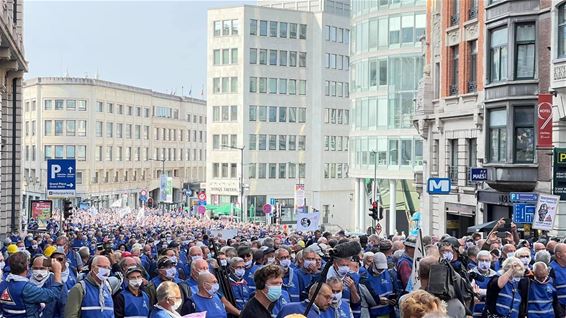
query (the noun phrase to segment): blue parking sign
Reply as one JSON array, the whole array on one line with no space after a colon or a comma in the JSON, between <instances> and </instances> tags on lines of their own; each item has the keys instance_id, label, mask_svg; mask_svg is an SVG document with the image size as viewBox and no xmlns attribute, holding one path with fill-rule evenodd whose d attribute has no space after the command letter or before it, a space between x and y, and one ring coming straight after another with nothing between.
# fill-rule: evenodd
<instances>
[{"instance_id":1,"label":"blue parking sign","mask_svg":"<svg viewBox=\"0 0 566 318\"><path fill-rule=\"evenodd\" d=\"M47 196L51 198L68 198L76 196L76 161L73 159L57 159L55 160L48 160L47 165Z\"/></svg>"}]
</instances>

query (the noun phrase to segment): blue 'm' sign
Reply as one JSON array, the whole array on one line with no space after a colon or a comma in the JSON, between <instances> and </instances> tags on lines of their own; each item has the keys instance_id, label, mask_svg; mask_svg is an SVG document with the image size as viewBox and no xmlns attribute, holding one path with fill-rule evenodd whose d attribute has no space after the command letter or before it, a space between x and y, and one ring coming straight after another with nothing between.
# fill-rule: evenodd
<instances>
[{"instance_id":1,"label":"blue 'm' sign","mask_svg":"<svg viewBox=\"0 0 566 318\"><path fill-rule=\"evenodd\" d=\"M49 197L74 197L76 193L76 161L73 159L57 159L55 160L48 160L47 165L47 189Z\"/></svg>"},{"instance_id":2,"label":"blue 'm' sign","mask_svg":"<svg viewBox=\"0 0 566 318\"><path fill-rule=\"evenodd\" d=\"M520 204L514 204L513 209L513 222L517 224L531 224L533 221L534 216L536 208L534 205L531 205L522 203Z\"/></svg>"},{"instance_id":3,"label":"blue 'm' sign","mask_svg":"<svg viewBox=\"0 0 566 318\"><path fill-rule=\"evenodd\" d=\"M448 178L429 178L427 182L427 192L430 194L449 194L451 190L451 180Z\"/></svg>"},{"instance_id":4,"label":"blue 'm' sign","mask_svg":"<svg viewBox=\"0 0 566 318\"><path fill-rule=\"evenodd\" d=\"M471 168L470 171L469 180L472 181L486 181L487 179L487 169L485 168Z\"/></svg>"}]
</instances>

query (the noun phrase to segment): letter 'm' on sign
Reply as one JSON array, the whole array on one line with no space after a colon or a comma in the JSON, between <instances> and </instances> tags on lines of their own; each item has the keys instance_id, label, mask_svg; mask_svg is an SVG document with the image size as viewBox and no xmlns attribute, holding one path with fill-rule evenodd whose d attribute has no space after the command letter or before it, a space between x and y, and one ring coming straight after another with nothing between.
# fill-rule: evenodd
<instances>
[{"instance_id":1,"label":"letter 'm' on sign","mask_svg":"<svg viewBox=\"0 0 566 318\"><path fill-rule=\"evenodd\" d=\"M447 194L450 192L451 188L451 184L449 179L445 178L430 178L428 181L428 189L427 189L430 194Z\"/></svg>"},{"instance_id":2,"label":"letter 'm' on sign","mask_svg":"<svg viewBox=\"0 0 566 318\"><path fill-rule=\"evenodd\" d=\"M51 177L52 179L56 178L56 174L60 172L61 172L61 166L59 165L52 165L51 168Z\"/></svg>"}]
</instances>

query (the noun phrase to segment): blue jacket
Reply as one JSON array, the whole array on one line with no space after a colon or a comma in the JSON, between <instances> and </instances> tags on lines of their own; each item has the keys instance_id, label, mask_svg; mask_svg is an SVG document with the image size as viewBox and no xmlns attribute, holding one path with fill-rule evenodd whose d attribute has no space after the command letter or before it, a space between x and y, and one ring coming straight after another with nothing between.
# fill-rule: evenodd
<instances>
[{"instance_id":1,"label":"blue jacket","mask_svg":"<svg viewBox=\"0 0 566 318\"><path fill-rule=\"evenodd\" d=\"M308 297L308 290L309 286L317 280L320 275L321 274L313 274L305 272L303 269L296 268L295 273L297 275L299 284L300 298L301 301L307 299Z\"/></svg>"},{"instance_id":2,"label":"blue jacket","mask_svg":"<svg viewBox=\"0 0 566 318\"><path fill-rule=\"evenodd\" d=\"M551 278L545 283L541 283L535 280L531 280L529 289L528 293L527 316L530 318L534 318L555 317L554 313L553 302L556 296L556 290L553 285L552 279Z\"/></svg>"},{"instance_id":3,"label":"blue jacket","mask_svg":"<svg viewBox=\"0 0 566 318\"><path fill-rule=\"evenodd\" d=\"M552 268L554 276L554 287L556 288L558 300L561 305L566 305L566 267L562 267L555 261L550 262L550 267Z\"/></svg>"},{"instance_id":4,"label":"blue jacket","mask_svg":"<svg viewBox=\"0 0 566 318\"><path fill-rule=\"evenodd\" d=\"M391 277L390 271L385 270L380 274L375 273L371 269L366 276L361 279L361 283L367 288L371 295L376 306L369 306L369 312L371 317L375 317L388 315L394 311L394 307L389 305L380 305L380 298L383 297L387 298L392 295L396 293L393 283L394 277Z\"/></svg>"},{"instance_id":5,"label":"blue jacket","mask_svg":"<svg viewBox=\"0 0 566 318\"><path fill-rule=\"evenodd\" d=\"M58 300L49 303L45 303L45 307L42 312L42 317L47 318L62 318L64 315L64 310L67 302L67 298L69 290L66 284L63 284ZM54 285L54 277L55 276L51 275L47 280L43 286L43 288L47 288Z\"/></svg>"},{"instance_id":6,"label":"blue jacket","mask_svg":"<svg viewBox=\"0 0 566 318\"><path fill-rule=\"evenodd\" d=\"M193 299L195 306L196 312L201 312L206 311L206 318L227 318L227 313L223 303L218 295L215 295L211 298L206 298L201 296L197 294L193 294Z\"/></svg>"},{"instance_id":7,"label":"blue jacket","mask_svg":"<svg viewBox=\"0 0 566 318\"><path fill-rule=\"evenodd\" d=\"M250 294L250 290L247 283L244 279L238 279L230 274L229 279L233 295L236 302L236 306L239 310L243 310L246 304L251 297Z\"/></svg>"},{"instance_id":8,"label":"blue jacket","mask_svg":"<svg viewBox=\"0 0 566 318\"><path fill-rule=\"evenodd\" d=\"M248 284L250 291L255 291L256 287L255 288L254 276L255 272L259 269L258 265L253 264L250 268L245 270L244 278Z\"/></svg>"},{"instance_id":9,"label":"blue jacket","mask_svg":"<svg viewBox=\"0 0 566 318\"><path fill-rule=\"evenodd\" d=\"M351 310L349 305L346 302L340 301L338 305L336 307L332 305L325 311L321 313L320 317L323 318L352 318L353 314Z\"/></svg>"},{"instance_id":10,"label":"blue jacket","mask_svg":"<svg viewBox=\"0 0 566 318\"><path fill-rule=\"evenodd\" d=\"M290 297L288 293L284 290L282 290L282 293L279 299L276 301L272 310L272 317L275 318L282 309L290 303Z\"/></svg>"},{"instance_id":11,"label":"blue jacket","mask_svg":"<svg viewBox=\"0 0 566 318\"><path fill-rule=\"evenodd\" d=\"M490 281L490 278L496 273L490 270L490 274L486 275L484 275L478 271L477 267L470 271L476 273L480 277L474 280L479 289L483 289L487 291L488 286ZM486 298L485 296L481 296L478 302L475 302L473 309L473 317L482 317L483 311L484 311Z\"/></svg>"},{"instance_id":12,"label":"blue jacket","mask_svg":"<svg viewBox=\"0 0 566 318\"><path fill-rule=\"evenodd\" d=\"M148 317L150 312L150 303L148 295L142 291L140 296L136 296L131 293L129 289L126 289L121 292L124 298L124 318L131 318Z\"/></svg>"},{"instance_id":13,"label":"blue jacket","mask_svg":"<svg viewBox=\"0 0 566 318\"><path fill-rule=\"evenodd\" d=\"M521 301L521 296L516 283L509 281L501 290L496 300L496 306L497 314L501 316L515 318L519 318L519 312ZM497 279L497 276L493 276L495 277L491 279Z\"/></svg>"},{"instance_id":14,"label":"blue jacket","mask_svg":"<svg viewBox=\"0 0 566 318\"><path fill-rule=\"evenodd\" d=\"M97 286L88 279L86 279L80 282L84 290L84 294L81 305L81 318L114 318L114 305L109 284L104 282L102 286ZM99 299L101 295L104 299Z\"/></svg>"},{"instance_id":15,"label":"blue jacket","mask_svg":"<svg viewBox=\"0 0 566 318\"><path fill-rule=\"evenodd\" d=\"M160 308L154 307L151 311L149 318L171 318L170 314L166 311Z\"/></svg>"},{"instance_id":16,"label":"blue jacket","mask_svg":"<svg viewBox=\"0 0 566 318\"><path fill-rule=\"evenodd\" d=\"M291 302L299 302L300 300L300 289L299 280L298 276L292 268L289 268L287 273L283 278L283 290L287 292L289 296Z\"/></svg>"},{"instance_id":17,"label":"blue jacket","mask_svg":"<svg viewBox=\"0 0 566 318\"><path fill-rule=\"evenodd\" d=\"M301 302L296 302L290 303L286 306L282 308L282 310L278 313L277 318L283 318L291 314L303 314L307 307L308 303L306 300ZM318 318L322 316L317 306L314 303L308 314L307 318Z\"/></svg>"},{"instance_id":18,"label":"blue jacket","mask_svg":"<svg viewBox=\"0 0 566 318\"><path fill-rule=\"evenodd\" d=\"M61 292L62 284L58 283L54 283L50 288L40 288L29 282L27 278L21 276L9 274L7 280L0 283L0 307L4 318L16 318L31 317L38 318L40 309L39 304L44 303L54 302L59 299Z\"/></svg>"}]
</instances>

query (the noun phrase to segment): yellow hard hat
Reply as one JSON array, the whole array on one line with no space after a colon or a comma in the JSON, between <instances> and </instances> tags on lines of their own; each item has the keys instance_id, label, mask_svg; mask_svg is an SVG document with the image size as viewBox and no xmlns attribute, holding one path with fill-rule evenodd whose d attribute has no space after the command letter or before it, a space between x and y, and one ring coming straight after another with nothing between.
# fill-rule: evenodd
<instances>
[{"instance_id":1,"label":"yellow hard hat","mask_svg":"<svg viewBox=\"0 0 566 318\"><path fill-rule=\"evenodd\" d=\"M9 244L11 245L8 245L7 250L8 254L13 254L17 252L18 250L18 249L17 245L13 244Z\"/></svg>"},{"instance_id":2,"label":"yellow hard hat","mask_svg":"<svg viewBox=\"0 0 566 318\"><path fill-rule=\"evenodd\" d=\"M47 257L51 257L51 256L57 249L56 247L51 245L51 246L46 247L44 251L44 255Z\"/></svg>"},{"instance_id":3,"label":"yellow hard hat","mask_svg":"<svg viewBox=\"0 0 566 318\"><path fill-rule=\"evenodd\" d=\"M297 244L303 248L305 247L305 245L304 241L300 240Z\"/></svg>"}]
</instances>

